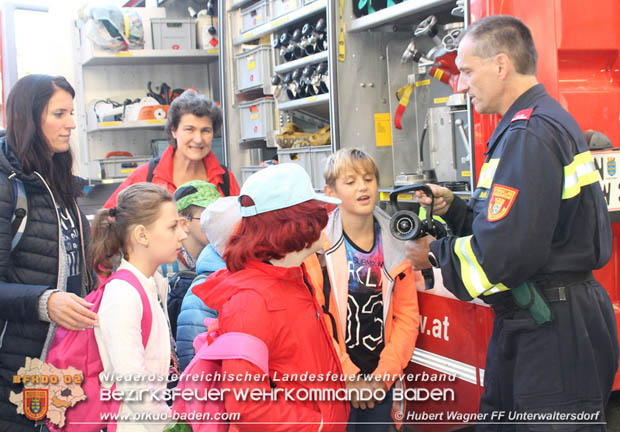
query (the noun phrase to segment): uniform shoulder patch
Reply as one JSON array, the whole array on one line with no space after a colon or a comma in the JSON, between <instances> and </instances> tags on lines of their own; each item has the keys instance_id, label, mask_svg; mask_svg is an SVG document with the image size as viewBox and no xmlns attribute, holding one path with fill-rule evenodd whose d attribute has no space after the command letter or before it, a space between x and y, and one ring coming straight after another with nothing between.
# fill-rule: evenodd
<instances>
[{"instance_id":1,"label":"uniform shoulder patch","mask_svg":"<svg viewBox=\"0 0 620 432\"><path fill-rule=\"evenodd\" d=\"M520 111L515 114L511 120L511 122L513 122L523 120L529 120L533 112L534 108L529 108Z\"/></svg>"},{"instance_id":2,"label":"uniform shoulder patch","mask_svg":"<svg viewBox=\"0 0 620 432\"><path fill-rule=\"evenodd\" d=\"M487 215L487 221L492 222L499 221L508 215L514 203L519 192L519 190L506 186L495 184L492 190L491 196L489 200Z\"/></svg>"}]
</instances>

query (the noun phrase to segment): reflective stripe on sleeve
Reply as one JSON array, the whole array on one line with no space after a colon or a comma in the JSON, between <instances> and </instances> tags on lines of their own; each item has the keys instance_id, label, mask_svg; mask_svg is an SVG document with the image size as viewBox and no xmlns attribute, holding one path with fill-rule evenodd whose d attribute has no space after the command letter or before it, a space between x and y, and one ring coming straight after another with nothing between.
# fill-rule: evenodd
<instances>
[{"instance_id":1,"label":"reflective stripe on sleeve","mask_svg":"<svg viewBox=\"0 0 620 432\"><path fill-rule=\"evenodd\" d=\"M502 284L497 284L482 294L485 296L497 293L504 291L508 291L509 289L508 287Z\"/></svg>"},{"instance_id":2,"label":"reflective stripe on sleeve","mask_svg":"<svg viewBox=\"0 0 620 432\"><path fill-rule=\"evenodd\" d=\"M499 158L495 158L484 163L481 169L480 175L477 187L489 189L491 188L494 176L498 166L500 160Z\"/></svg>"},{"instance_id":3,"label":"reflective stripe on sleeve","mask_svg":"<svg viewBox=\"0 0 620 432\"><path fill-rule=\"evenodd\" d=\"M494 284L489 281L484 271L478 262L471 246L472 235L464 237L460 237L455 240L454 250L460 262L461 274L461 278L464 285L471 297L475 298L483 294L486 295L508 290L509 288L502 284Z\"/></svg>"},{"instance_id":4,"label":"reflective stripe on sleeve","mask_svg":"<svg viewBox=\"0 0 620 432\"><path fill-rule=\"evenodd\" d=\"M564 181L562 199L569 199L578 195L581 188L596 182L600 180L599 174L595 167L590 151L586 151L575 156L572 162L568 165L564 167Z\"/></svg>"}]
</instances>

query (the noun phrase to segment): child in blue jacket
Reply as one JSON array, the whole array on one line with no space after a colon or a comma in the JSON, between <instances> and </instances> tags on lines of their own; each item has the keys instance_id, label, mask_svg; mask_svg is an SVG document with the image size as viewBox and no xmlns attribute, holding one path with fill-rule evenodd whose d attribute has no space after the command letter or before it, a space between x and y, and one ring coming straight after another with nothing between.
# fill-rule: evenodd
<instances>
[{"instance_id":1,"label":"child in blue jacket","mask_svg":"<svg viewBox=\"0 0 620 432\"><path fill-rule=\"evenodd\" d=\"M182 372L194 356L193 341L198 334L206 331L204 324L205 318L217 318L217 312L204 304L192 291L193 287L203 282L211 274L227 266L222 258L229 239L241 218L239 208L238 197L226 197L218 199L203 211L201 218L201 227L210 242L199 255L196 265L196 271L197 275L187 292L183 300L180 313L178 318L176 340L179 365Z\"/></svg>"}]
</instances>

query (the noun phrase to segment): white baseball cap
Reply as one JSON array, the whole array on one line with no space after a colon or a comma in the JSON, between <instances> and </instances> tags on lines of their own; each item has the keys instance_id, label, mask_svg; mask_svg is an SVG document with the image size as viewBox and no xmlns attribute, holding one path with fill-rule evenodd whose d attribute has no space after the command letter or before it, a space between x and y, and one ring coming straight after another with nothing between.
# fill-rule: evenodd
<instances>
[{"instance_id":1,"label":"white baseball cap","mask_svg":"<svg viewBox=\"0 0 620 432\"><path fill-rule=\"evenodd\" d=\"M302 166L292 163L282 163L259 170L248 178L241 188L239 200L244 196L251 198L255 205L247 207L241 206L241 217L248 217L267 212L291 207L310 200L316 200L336 205L341 203L340 199L327 196L323 194L317 194L314 190L309 176Z\"/></svg>"},{"instance_id":2,"label":"white baseball cap","mask_svg":"<svg viewBox=\"0 0 620 432\"><path fill-rule=\"evenodd\" d=\"M220 197L202 212L200 220L201 227L208 239L210 243L219 255L223 256L229 239L233 233L236 226L241 219L238 198L237 196Z\"/></svg>"}]
</instances>

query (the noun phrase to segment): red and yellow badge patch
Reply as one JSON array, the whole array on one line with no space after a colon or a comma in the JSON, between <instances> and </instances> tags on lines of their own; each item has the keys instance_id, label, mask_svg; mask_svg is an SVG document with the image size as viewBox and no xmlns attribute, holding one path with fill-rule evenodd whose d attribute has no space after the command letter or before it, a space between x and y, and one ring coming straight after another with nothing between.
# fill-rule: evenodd
<instances>
[{"instance_id":1,"label":"red and yellow badge patch","mask_svg":"<svg viewBox=\"0 0 620 432\"><path fill-rule=\"evenodd\" d=\"M503 219L509 212L520 190L498 184L494 184L488 207L487 218L489 222L494 222Z\"/></svg>"},{"instance_id":2,"label":"red and yellow badge patch","mask_svg":"<svg viewBox=\"0 0 620 432\"><path fill-rule=\"evenodd\" d=\"M25 416L29 419L37 421L45 418L48 411L48 389L23 389L23 408Z\"/></svg>"}]
</instances>

